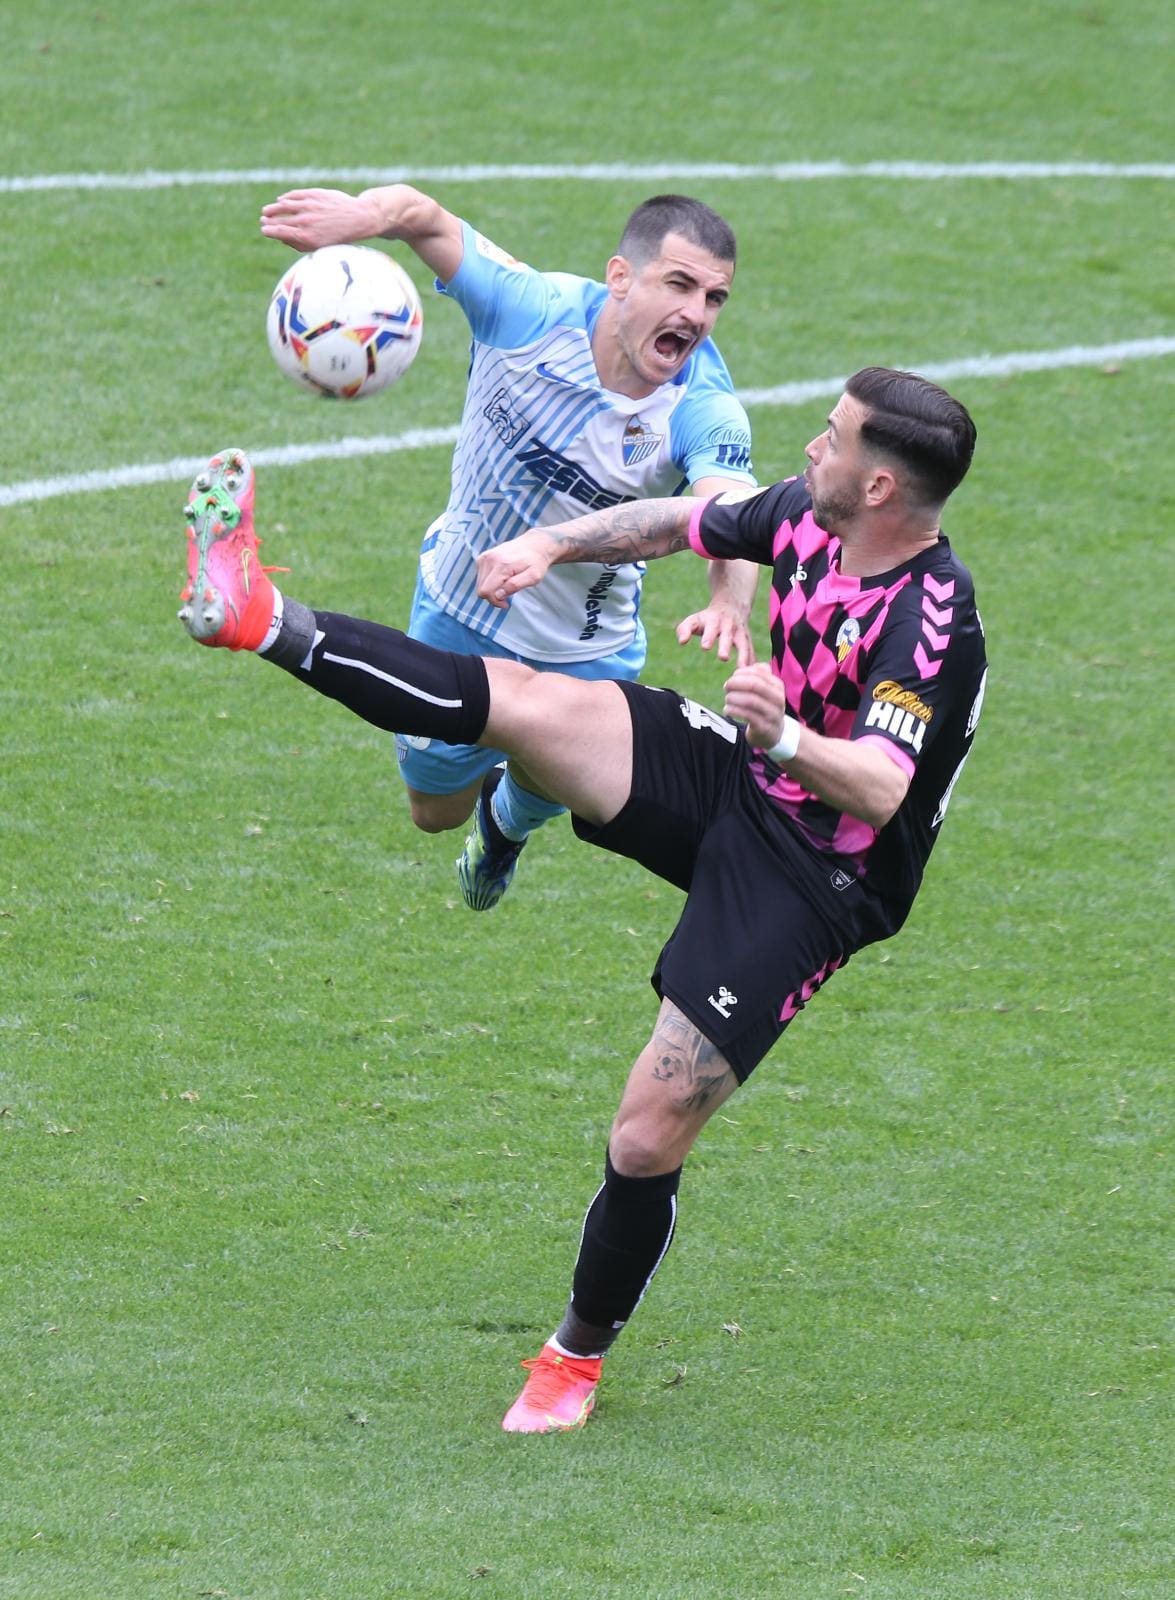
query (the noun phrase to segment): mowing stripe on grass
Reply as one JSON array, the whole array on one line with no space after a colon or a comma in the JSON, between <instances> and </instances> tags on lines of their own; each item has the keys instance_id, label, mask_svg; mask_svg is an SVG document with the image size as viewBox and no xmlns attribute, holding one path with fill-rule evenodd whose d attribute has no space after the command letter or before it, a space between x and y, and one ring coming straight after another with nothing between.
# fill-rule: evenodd
<instances>
[{"instance_id":1,"label":"mowing stripe on grass","mask_svg":"<svg viewBox=\"0 0 1175 1600\"><path fill-rule=\"evenodd\" d=\"M564 180L654 182L708 179L801 182L856 178L926 181L966 179L1030 180L1067 178L1172 180L1175 176L1175 163L1033 162L994 161L947 163L901 161L854 163L833 161L768 164L697 163L460 165L398 168L371 166L183 171L144 171L129 173L79 173L0 177L0 194L55 190L143 190L206 185L256 184L306 186L320 185L324 179L371 184L399 182L480 182Z\"/></svg>"},{"instance_id":2,"label":"mowing stripe on grass","mask_svg":"<svg viewBox=\"0 0 1175 1600\"><path fill-rule=\"evenodd\" d=\"M1113 365L1175 354L1175 338L1154 337L1098 346L1078 345L1052 350L975 356L950 362L923 364L917 370L932 380L945 383L968 377L998 377L1076 367ZM169 461L0 485L0 507L78 494L190 479L205 463L205 457L174 458ZM409 430L393 436L350 437L311 444L270 447L248 452L255 466L293 466L311 462L450 446L457 440L458 428L454 426ZM841 393L848 375L789 383L777 387L739 390L739 396L747 407L790 406Z\"/></svg>"}]
</instances>

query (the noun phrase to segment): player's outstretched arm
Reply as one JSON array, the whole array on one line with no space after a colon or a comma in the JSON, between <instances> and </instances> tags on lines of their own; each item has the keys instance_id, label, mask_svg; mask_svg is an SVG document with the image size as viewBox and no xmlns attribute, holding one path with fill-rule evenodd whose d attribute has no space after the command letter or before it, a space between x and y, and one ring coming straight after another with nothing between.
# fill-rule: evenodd
<instances>
[{"instance_id":1,"label":"player's outstretched arm","mask_svg":"<svg viewBox=\"0 0 1175 1600\"><path fill-rule=\"evenodd\" d=\"M673 498L624 503L565 523L536 529L488 550L478 557L478 596L502 608L514 593L539 583L552 564L574 562L624 563L648 560L689 547L688 530L692 507L688 500Z\"/></svg>"},{"instance_id":2,"label":"player's outstretched arm","mask_svg":"<svg viewBox=\"0 0 1175 1600\"><path fill-rule=\"evenodd\" d=\"M261 208L261 233L303 252L334 244L352 243L379 237L404 241L445 284L449 282L460 266L463 255L463 234L460 220L428 195L408 185L398 184L368 189L356 196L340 190L322 188L294 189Z\"/></svg>"}]
</instances>

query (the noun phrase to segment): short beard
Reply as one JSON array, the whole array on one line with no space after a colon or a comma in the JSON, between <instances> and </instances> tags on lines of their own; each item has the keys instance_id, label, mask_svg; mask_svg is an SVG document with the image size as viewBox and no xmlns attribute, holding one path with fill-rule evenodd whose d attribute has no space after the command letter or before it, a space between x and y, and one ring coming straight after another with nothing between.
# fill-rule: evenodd
<instances>
[{"instance_id":1,"label":"short beard","mask_svg":"<svg viewBox=\"0 0 1175 1600\"><path fill-rule=\"evenodd\" d=\"M812 514L819 527L831 535L842 537L845 529L855 518L860 508L860 494L844 490L817 497L812 495Z\"/></svg>"}]
</instances>

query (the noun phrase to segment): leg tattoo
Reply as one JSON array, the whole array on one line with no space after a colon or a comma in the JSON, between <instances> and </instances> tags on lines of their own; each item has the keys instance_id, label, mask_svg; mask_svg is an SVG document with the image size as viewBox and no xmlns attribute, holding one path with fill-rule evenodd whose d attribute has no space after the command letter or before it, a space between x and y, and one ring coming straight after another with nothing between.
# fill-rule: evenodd
<instances>
[{"instance_id":1,"label":"leg tattoo","mask_svg":"<svg viewBox=\"0 0 1175 1600\"><path fill-rule=\"evenodd\" d=\"M679 1103L684 1110L704 1110L728 1082L731 1070L722 1053L674 1006L663 1006L655 1028L652 1041L654 1059L652 1073L655 1080L676 1083Z\"/></svg>"}]
</instances>

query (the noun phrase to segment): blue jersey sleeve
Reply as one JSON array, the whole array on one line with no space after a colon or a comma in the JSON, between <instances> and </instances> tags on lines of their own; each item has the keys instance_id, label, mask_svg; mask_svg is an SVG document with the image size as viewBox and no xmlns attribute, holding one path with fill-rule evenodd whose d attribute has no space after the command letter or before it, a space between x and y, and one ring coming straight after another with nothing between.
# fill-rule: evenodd
<instances>
[{"instance_id":1,"label":"blue jersey sleeve","mask_svg":"<svg viewBox=\"0 0 1175 1600\"><path fill-rule=\"evenodd\" d=\"M685 375L688 392L671 417L670 441L673 458L691 483L708 476L719 476L753 485L755 481L751 460L751 430L745 410L737 398L727 370L716 348L707 341L696 353Z\"/></svg>"},{"instance_id":2,"label":"blue jersey sleeve","mask_svg":"<svg viewBox=\"0 0 1175 1600\"><path fill-rule=\"evenodd\" d=\"M461 265L447 285L436 279L436 290L456 300L466 315L476 341L496 348L513 349L533 341L549 323L559 293L546 276L513 258L463 221L464 250Z\"/></svg>"}]
</instances>

